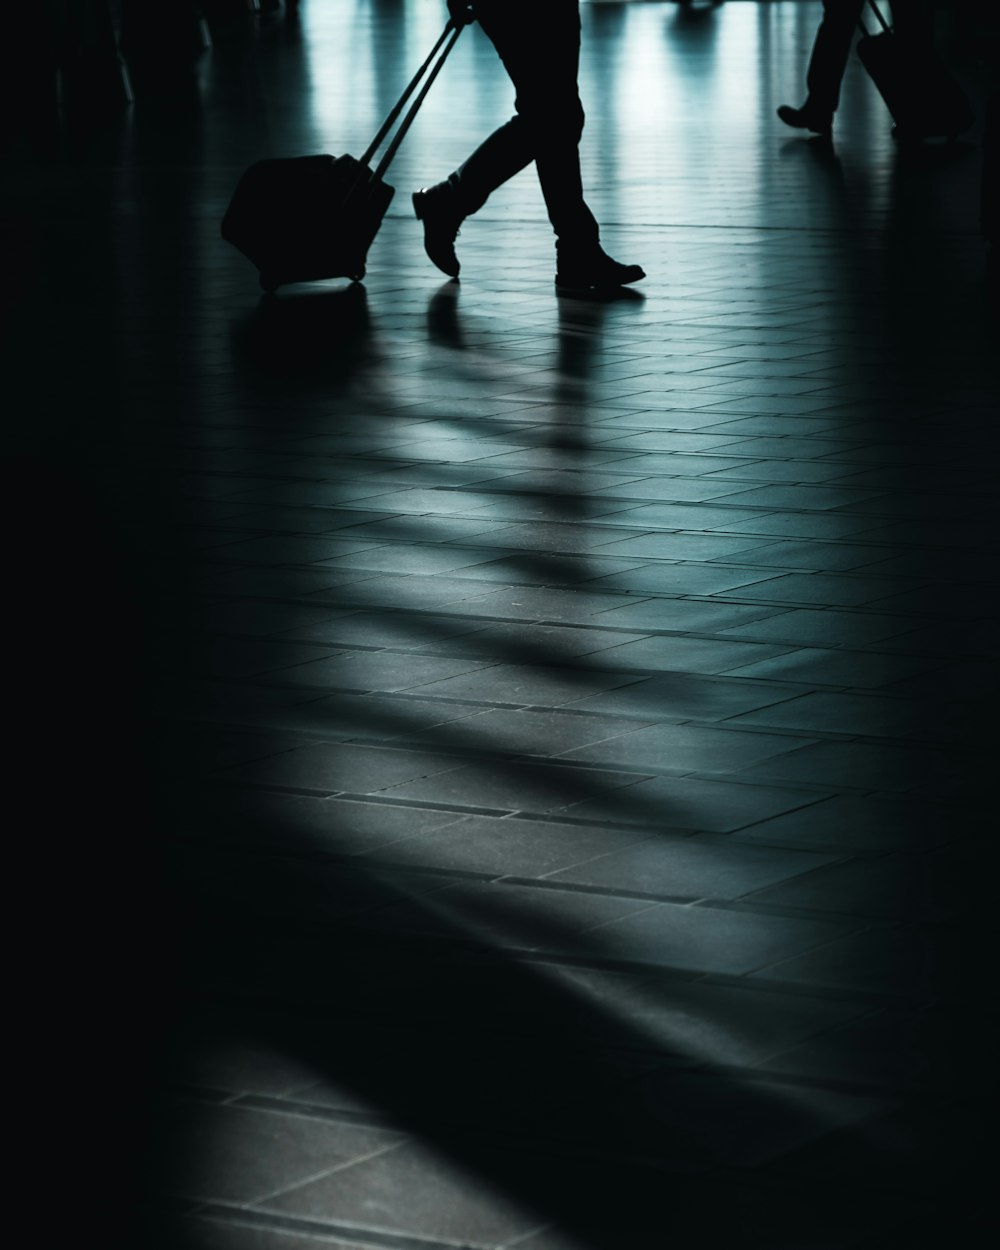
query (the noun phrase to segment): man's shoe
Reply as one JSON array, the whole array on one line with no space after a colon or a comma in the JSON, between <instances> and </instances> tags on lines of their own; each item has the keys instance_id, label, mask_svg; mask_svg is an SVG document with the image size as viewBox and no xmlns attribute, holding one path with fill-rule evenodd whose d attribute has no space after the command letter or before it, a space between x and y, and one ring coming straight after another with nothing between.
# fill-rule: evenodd
<instances>
[{"instance_id":1,"label":"man's shoe","mask_svg":"<svg viewBox=\"0 0 1000 1250\"><path fill-rule=\"evenodd\" d=\"M412 200L417 218L423 223L425 251L432 262L447 275L454 278L460 274L460 264L453 248L463 218L454 206L455 190L449 183L440 183L413 193Z\"/></svg>"},{"instance_id":2,"label":"man's shoe","mask_svg":"<svg viewBox=\"0 0 1000 1250\"><path fill-rule=\"evenodd\" d=\"M647 275L639 265L618 263L599 248L580 254L567 254L557 246L557 270L554 283L558 289L564 291L598 291L611 290L643 279Z\"/></svg>"},{"instance_id":3,"label":"man's shoe","mask_svg":"<svg viewBox=\"0 0 1000 1250\"><path fill-rule=\"evenodd\" d=\"M805 129L817 134L828 136L832 133L832 114L823 114L811 109L807 106L797 109L787 105L777 107L777 116L787 125L794 128Z\"/></svg>"}]
</instances>

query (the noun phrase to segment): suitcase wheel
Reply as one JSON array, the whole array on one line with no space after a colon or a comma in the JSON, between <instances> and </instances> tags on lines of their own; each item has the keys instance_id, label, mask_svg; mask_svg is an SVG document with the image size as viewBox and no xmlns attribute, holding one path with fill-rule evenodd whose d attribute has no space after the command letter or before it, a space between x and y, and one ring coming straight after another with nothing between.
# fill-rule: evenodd
<instances>
[{"instance_id":1,"label":"suitcase wheel","mask_svg":"<svg viewBox=\"0 0 1000 1250\"><path fill-rule=\"evenodd\" d=\"M365 277L366 269L364 265L362 265L357 273L349 275L351 280L355 282L360 282Z\"/></svg>"},{"instance_id":2,"label":"suitcase wheel","mask_svg":"<svg viewBox=\"0 0 1000 1250\"><path fill-rule=\"evenodd\" d=\"M280 284L280 280L277 279L272 275L261 273L259 279L260 286L265 292L270 293L276 290Z\"/></svg>"}]
</instances>

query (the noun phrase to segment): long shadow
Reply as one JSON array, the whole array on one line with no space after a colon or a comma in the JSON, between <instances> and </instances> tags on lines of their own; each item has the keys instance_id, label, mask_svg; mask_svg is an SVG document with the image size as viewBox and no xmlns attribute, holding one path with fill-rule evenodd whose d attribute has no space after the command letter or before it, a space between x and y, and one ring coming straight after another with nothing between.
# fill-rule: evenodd
<instances>
[{"instance_id":1,"label":"long shadow","mask_svg":"<svg viewBox=\"0 0 1000 1250\"><path fill-rule=\"evenodd\" d=\"M832 1127L839 1113L807 1084L769 1083L734 1074L696 1032L664 1033L635 1019L633 994L599 998L553 968L651 978L654 998L670 1007L699 985L703 1013L718 1034L763 1021L771 1005L734 1010L725 996L738 991L722 976L617 957L595 921L529 902L512 884L495 885L444 872L404 873L336 859L357 849L341 829L325 829L321 846L283 819L252 810L260 790L201 786L180 756L150 763L144 728L151 711L134 697L166 682L140 644L162 631L162 618L197 618L206 596L204 551L180 542L170 523L183 517L175 490L157 498L114 481L114 464L99 485L124 506L107 524L87 517L93 494L19 471L10 532L36 526L21 600L37 610L23 622L17 655L31 720L15 719L31 750L19 780L50 831L19 881L53 880L49 848L59 850L58 890L36 909L43 925L59 910L61 946L33 978L23 1034L42 1054L41 1088L73 1075L98 1108L92 1118L58 1102L80 1179L67 1182L74 1228L113 1176L118 1192L105 1241L203 1249L212 1239L201 1225L126 1210L131 1190L142 1203L164 1187L186 1195L194 1214L249 1220L247 1240L278 1229L277 1205L227 1203L197 1187L218 1160L190 1160L197 1138L162 1103L172 1080L187 1080L207 1036L227 1030L308 1065L322 1081L348 1087L384 1116L594 1250L688 1235L712 1246L738 1242L772 1250L849 1245L874 1222L898 1234L900 1205L915 1237L938 1219L939 1241L973 1243L976 1141L959 1142L932 1189L941 1152L917 1175L930 1194L913 1196L912 1176L847 1187L787 1155ZM380 356L364 294L319 293L268 305L233 338L236 383L225 368L206 402L199 357L167 335L157 360L182 382L154 411L222 423L256 400L265 434L341 408L378 411ZM585 406L589 335L561 343L563 395ZM163 562L134 567L132 530L143 522L162 536ZM507 764L509 741L489 734L464 740L486 759ZM552 646L510 646L519 663L566 662ZM179 283L171 291L170 331L196 303ZM165 283L187 237L157 252L155 276ZM210 1115L236 1091L201 1089L196 1100ZM414 720L382 710L376 727L411 734ZM53 1157L48 1119L32 1142L35 1158ZM167 224L191 219L182 195L160 212ZM67 409L78 397L68 376L48 385ZM184 713L180 692L169 691L155 712ZM121 385L138 393L146 371L143 357ZM113 1129L111 1153L97 1151L98 1122ZM554 503L570 521L584 516L571 497ZM665 814L658 805L634 810L653 827ZM430 735L430 746L454 746L454 729ZM349 595L334 588L322 601L337 611ZM47 490L58 498L40 524L37 512ZM863 1162L876 1155L861 1132L855 1144ZM545 556L544 576L559 582L560 563ZM32 679L54 669L40 700ZM343 1240L366 1240L358 1217ZM650 718L662 707L662 690L650 696ZM153 248L128 232L126 248ZM463 903L456 887L482 886ZM97 387L84 412L100 412ZM228 508L229 494L206 501Z\"/></svg>"},{"instance_id":2,"label":"long shadow","mask_svg":"<svg viewBox=\"0 0 1000 1250\"><path fill-rule=\"evenodd\" d=\"M582 696L590 691L586 676L613 674L608 686L628 689L628 714L639 724L660 719L674 689L683 700L685 718L695 717L701 689L705 715L711 717L711 679L700 674L625 663L615 657L613 649L598 651L601 628L594 629L595 653L580 655L556 642L508 634L477 649L474 629L516 624L516 619L476 614L475 599L511 584L569 593L586 589L586 553L574 557L527 549L500 555L509 571L507 583L470 580L465 601L444 602L432 613L389 608L400 634L385 654L416 650L431 655L438 640L441 655L455 655L447 643L453 630L442 631L442 621L470 619L470 635L460 652L486 671L495 664L526 666L558 676L569 686L579 677ZM578 802L614 799L615 820L653 830L697 828L697 814L631 788L629 783L655 774L639 767L604 770L538 758L525 762L522 748L474 721L427 728L425 714L409 715L404 696L436 698L435 692L413 686L391 708L373 701L353 706L366 717L353 736L370 741L420 732L420 750L455 752L457 763L491 765L496 779L514 781L527 762L539 810L572 808ZM256 328L277 326L276 318L290 318L280 333L271 332L242 357L257 376L274 362L274 377L341 384L346 392L371 393L362 362L370 355L364 345L370 321L362 301L349 290L290 301L267 301L268 315ZM589 369L600 348L600 325L610 305L607 301L564 300L560 303L557 363L552 389L554 402L575 405L585 422ZM282 722L303 732L322 732L324 718L333 712L338 691L350 700L355 693L317 675L307 684L314 701L291 710ZM387 610L380 598L366 599L367 580L312 596L330 607L373 618L377 626ZM349 651L360 648L352 614L299 633L298 639ZM587 520L587 494L552 491L543 496L551 507L547 518L568 528ZM577 434L553 429L560 461L586 460L589 446L582 423ZM400 517L391 538L417 544L433 542L436 535L421 516ZM263 652L257 664L267 687L295 689L299 674L293 669L270 668ZM439 292L431 299L431 313L436 317L445 297L454 329L458 324L453 294ZM361 320L353 333L339 320L356 310ZM298 327L314 308L318 317L307 333ZM802 807L823 796L803 790ZM310 369L307 362L314 352L325 365ZM331 334L329 307L335 308L336 333ZM505 701L511 706L522 706L524 694ZM494 697L482 701L503 707L505 699ZM367 467L380 458L374 452Z\"/></svg>"},{"instance_id":3,"label":"long shadow","mask_svg":"<svg viewBox=\"0 0 1000 1250\"><path fill-rule=\"evenodd\" d=\"M610 1250L626 1239L697 1235L712 1246L741 1235L760 1245L799 1247L804 1231L847 1246L860 1228L893 1224L898 1204L873 1194L841 1193L834 1212L823 1176L783 1171L781 1156L835 1128L838 1096L787 1085L769 1085L708 1068L692 1039L652 1034L613 1011L552 973L560 966L600 967L600 937L562 956L545 952L565 935L551 918L524 915L494 899L487 915L502 928L505 951L448 918L430 893L416 894L363 868L339 868L299 896L276 889L277 864L222 868L232 891L227 899L210 888L200 905L185 891L187 926L177 1062L182 1075L192 1067L184 1034L239 1033L245 1044L264 1047L315 1071L317 1089L284 1101L284 1112L323 1115L323 1081L348 1089L370 1106L369 1119L407 1130L542 1222L553 1220L574 1245ZM182 1135L156 1161L157 1176L199 1193L189 1137ZM361 1209L349 1179L326 1196L332 1229L346 1229ZM258 1204L259 1227L297 1210L280 1200ZM254 1221L254 1213L209 1201L203 1216ZM668 1008L674 995L684 1002L682 982L660 981L653 994ZM168 1244L200 1246L204 1243L183 1224L169 1233ZM951 1182L973 1161L976 1143L963 1143ZM280 1104L265 1097L244 1104L277 1110ZM717 1027L732 1027L722 1002ZM307 1229L309 1201L296 1211ZM952 1187L938 1175L939 1199ZM321 914L308 916L308 898Z\"/></svg>"},{"instance_id":4,"label":"long shadow","mask_svg":"<svg viewBox=\"0 0 1000 1250\"><path fill-rule=\"evenodd\" d=\"M812 1096L776 1098L773 1090L721 1074L698 1074L699 1055L647 1035L557 981L529 956L498 952L435 910L433 899L415 898L362 869L323 874L323 917L302 919L301 900L275 898L273 865L263 865L258 911L252 906L245 873L239 873L241 901L210 895L200 908L186 898L188 962L182 979L191 998L180 1010L195 1017L207 1008L211 1021L312 1068L320 1079L347 1087L394 1125L414 1133L542 1221L553 1220L580 1245L608 1250L626 1238L700 1234L715 1245L751 1226L776 1246L797 1244L811 1184L761 1214L746 1181L711 1173L756 1158L755 1131L774 1143L798 1144L822 1131L824 1111ZM182 1129L180 1137L155 1163L159 1181L190 1181L190 1145ZM530 942L540 945L559 934L557 924L530 918ZM261 1204L260 1226L276 1215L296 1213L279 1202ZM167 1244L200 1245L198 1232L186 1242L183 1227L168 1234ZM390 920L400 905L410 913L410 924L396 930ZM495 903L509 936L520 926ZM860 1212L841 1211L829 1224L857 1221ZM345 1225L359 1208L347 1191ZM209 1203L209 1217L235 1213ZM656 1072L651 1081L637 1079L648 1067ZM279 914L281 902L300 917Z\"/></svg>"},{"instance_id":5,"label":"long shadow","mask_svg":"<svg viewBox=\"0 0 1000 1250\"><path fill-rule=\"evenodd\" d=\"M404 873L336 859L357 849L329 829L317 859L317 844L218 795L212 805L172 777L168 785L181 800L183 845L169 852L177 954L174 1029L166 1041L165 1074L188 1071L204 1020L305 1064L322 1080L347 1087L390 1122L406 1130L588 1250L616 1250L635 1241L690 1235L715 1246L750 1235L754 1245L800 1250L803 1227L816 1229L814 1205L827 1190L822 1178L780 1169L781 1157L831 1130L844 1109L812 1089L754 1081L715 1066L689 1037L663 1038L551 973L554 965L658 978L656 994L666 1006L703 972L617 958L594 923L569 920L547 904L555 894L480 883L481 893L454 906L456 886L471 884L446 872ZM363 325L354 340L340 318L346 305L314 298L292 306L288 362L274 321L251 358L255 370L294 364L295 392L334 403L363 383ZM185 1121L157 1111L161 1145L150 1165L157 1182L197 1197L206 1218L233 1219L234 1208L201 1195L189 1168L192 1139ZM588 368L600 313L588 306L566 308L560 342L560 398L585 406ZM856 1230L895 1219L891 1201L871 1215L871 1192L824 1209L819 1231L834 1244L849 1244ZM500 737L464 732L464 744L501 773L517 746ZM626 792L615 799L621 817L657 829L671 814ZM239 1214L260 1229L277 1228L294 1210L279 1200ZM183 1219L163 1235L168 1246L205 1246L205 1228ZM348 1188L331 1205L333 1229L342 1210L345 1229L358 1209ZM552 663L549 648L511 647L517 662ZM455 746L454 731L442 728L421 737L430 748ZM407 734L414 722L382 710L377 725ZM562 770L549 764L549 782L555 795ZM727 1029L726 1008L720 1005L716 1028ZM313 307L322 310L313 329L305 331ZM316 369L308 368L310 350L319 349ZM420 518L413 518L413 538L421 538ZM278 853L254 853L265 843Z\"/></svg>"}]
</instances>

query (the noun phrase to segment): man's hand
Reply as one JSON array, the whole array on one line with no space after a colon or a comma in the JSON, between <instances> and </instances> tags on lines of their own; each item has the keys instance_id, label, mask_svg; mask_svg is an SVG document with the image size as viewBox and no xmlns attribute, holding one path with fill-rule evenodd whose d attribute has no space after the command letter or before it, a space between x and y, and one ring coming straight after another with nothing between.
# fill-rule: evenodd
<instances>
[{"instance_id":1,"label":"man's hand","mask_svg":"<svg viewBox=\"0 0 1000 1250\"><path fill-rule=\"evenodd\" d=\"M451 19L455 26L459 28L475 21L475 12L471 0L446 0Z\"/></svg>"}]
</instances>

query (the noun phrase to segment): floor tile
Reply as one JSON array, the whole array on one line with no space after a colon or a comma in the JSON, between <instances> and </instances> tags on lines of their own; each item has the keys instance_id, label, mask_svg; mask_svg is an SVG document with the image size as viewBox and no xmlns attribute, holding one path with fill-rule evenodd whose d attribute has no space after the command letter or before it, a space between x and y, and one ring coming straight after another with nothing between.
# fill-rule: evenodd
<instances>
[{"instance_id":1,"label":"floor tile","mask_svg":"<svg viewBox=\"0 0 1000 1250\"><path fill-rule=\"evenodd\" d=\"M789 959L801 958L798 953L840 939L852 926L827 920L805 920L704 907L682 906L664 903L619 920L607 922L589 936L591 943L608 957L643 964L675 967L696 971L741 975L776 963L784 956ZM806 975L802 980L811 983Z\"/></svg>"},{"instance_id":2,"label":"floor tile","mask_svg":"<svg viewBox=\"0 0 1000 1250\"><path fill-rule=\"evenodd\" d=\"M666 896L717 899L736 898L756 890L755 899L769 893L757 881L771 885L823 867L824 857L806 852L769 850L695 837L686 839L649 839L635 846L614 850L597 858L550 874L548 879Z\"/></svg>"},{"instance_id":3,"label":"floor tile","mask_svg":"<svg viewBox=\"0 0 1000 1250\"><path fill-rule=\"evenodd\" d=\"M177 1116L174 1127L185 1143L184 1167L170 1186L172 1192L197 1198L215 1197L248 1204L308 1179L321 1167L328 1170L388 1149L400 1141L399 1135L381 1129L329 1124L321 1120L239 1107L187 1102Z\"/></svg>"},{"instance_id":4,"label":"floor tile","mask_svg":"<svg viewBox=\"0 0 1000 1250\"><path fill-rule=\"evenodd\" d=\"M481 1182L471 1185L467 1170L418 1145L408 1145L283 1193L262 1204L269 1210L290 1212L315 1218L332 1217L358 1227L372 1226L380 1230L393 1230L441 1240L482 1246L501 1244L538 1226L539 1216Z\"/></svg>"},{"instance_id":5,"label":"floor tile","mask_svg":"<svg viewBox=\"0 0 1000 1250\"><path fill-rule=\"evenodd\" d=\"M731 784L727 781L668 776L645 778L638 774L634 784L621 793L583 797L566 810L576 818L634 824L650 829L675 828L726 833L746 827L766 818L809 806L820 794L773 786Z\"/></svg>"},{"instance_id":6,"label":"floor tile","mask_svg":"<svg viewBox=\"0 0 1000 1250\"><path fill-rule=\"evenodd\" d=\"M729 772L746 764L797 749L803 745L803 738L762 733L740 733L706 727L667 724L639 728L629 725L631 731L563 752L564 758L581 760L604 765L615 763L655 773L703 772Z\"/></svg>"}]
</instances>

